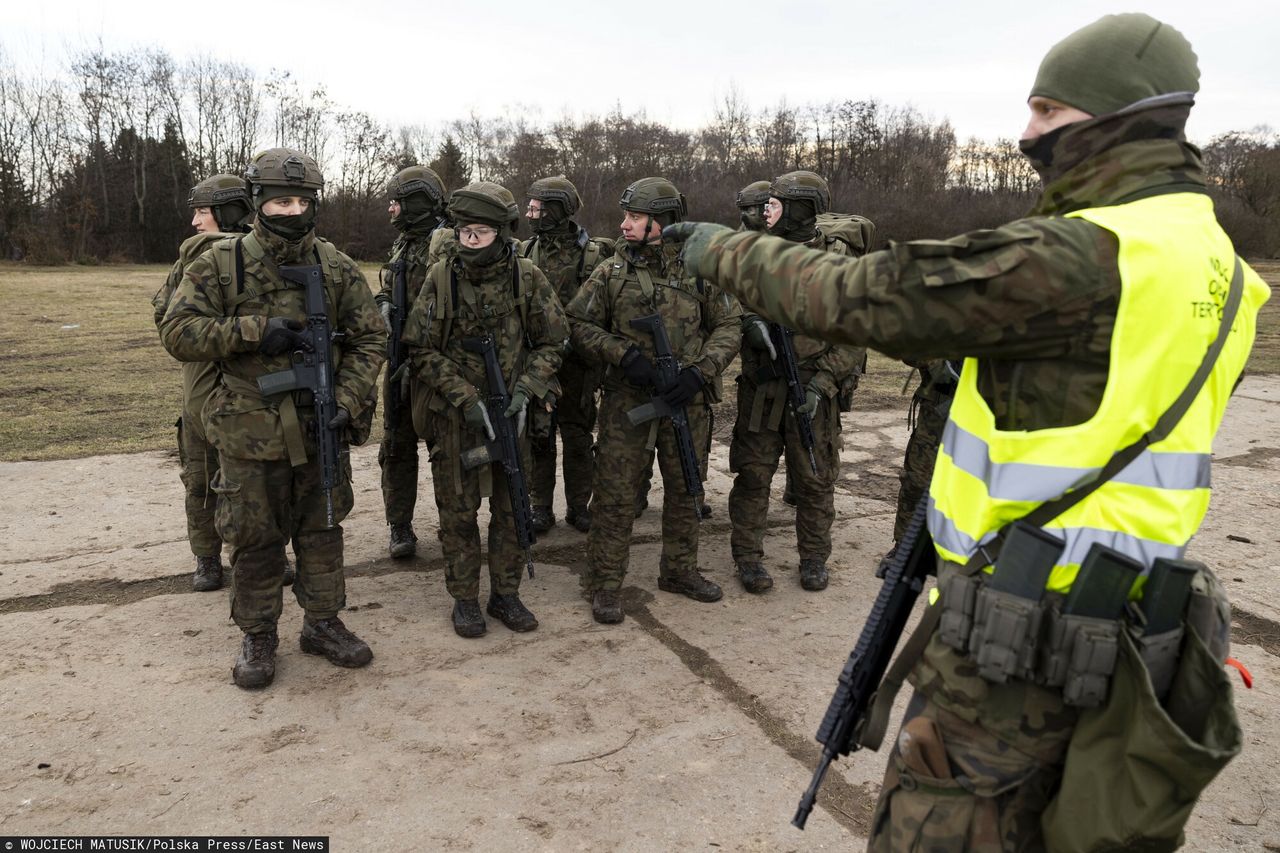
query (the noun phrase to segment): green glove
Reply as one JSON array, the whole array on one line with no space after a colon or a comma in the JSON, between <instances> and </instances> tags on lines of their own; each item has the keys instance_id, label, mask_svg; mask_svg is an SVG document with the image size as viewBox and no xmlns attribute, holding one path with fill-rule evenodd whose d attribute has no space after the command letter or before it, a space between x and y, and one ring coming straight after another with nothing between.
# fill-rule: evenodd
<instances>
[{"instance_id":1,"label":"green glove","mask_svg":"<svg viewBox=\"0 0 1280 853\"><path fill-rule=\"evenodd\" d=\"M681 254L686 272L690 274L708 276L712 270L702 268L702 260L712 238L720 233L732 233L732 229L715 223L691 222L680 222L664 227L662 234L663 241L684 243Z\"/></svg>"},{"instance_id":2,"label":"green glove","mask_svg":"<svg viewBox=\"0 0 1280 853\"><path fill-rule=\"evenodd\" d=\"M810 416L815 413L822 398L822 394L811 388L806 388L806 402L797 409L797 414Z\"/></svg>"},{"instance_id":3,"label":"green glove","mask_svg":"<svg viewBox=\"0 0 1280 853\"><path fill-rule=\"evenodd\" d=\"M758 318L752 318L744 321L743 341L753 349L767 351L771 361L777 361L777 352L770 335L768 326L764 321Z\"/></svg>"},{"instance_id":4,"label":"green glove","mask_svg":"<svg viewBox=\"0 0 1280 853\"><path fill-rule=\"evenodd\" d=\"M526 416L530 395L518 385L511 397L511 402L504 412L504 416L509 418L515 415L517 424L516 435L523 434L526 420Z\"/></svg>"},{"instance_id":5,"label":"green glove","mask_svg":"<svg viewBox=\"0 0 1280 853\"><path fill-rule=\"evenodd\" d=\"M483 400L479 400L464 410L464 420L468 428L476 432L484 432L490 441L494 440L496 436L486 407Z\"/></svg>"}]
</instances>

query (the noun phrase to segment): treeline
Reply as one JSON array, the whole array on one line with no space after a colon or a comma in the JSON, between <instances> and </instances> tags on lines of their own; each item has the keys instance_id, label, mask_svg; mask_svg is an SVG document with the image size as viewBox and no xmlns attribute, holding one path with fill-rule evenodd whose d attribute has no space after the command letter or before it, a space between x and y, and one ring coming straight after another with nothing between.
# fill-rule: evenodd
<instances>
[{"instance_id":1,"label":"treeline","mask_svg":"<svg viewBox=\"0 0 1280 853\"><path fill-rule=\"evenodd\" d=\"M326 177L320 231L354 256L369 260L384 256L394 235L387 223L385 185L395 170L420 161L434 166L451 190L471 180L495 180L519 197L535 178L564 172L578 185L586 206L578 219L595 233L616 234L618 196L629 182L644 175L667 175L686 193L692 217L734 223L733 194L745 184L798 168L813 169L831 181L835 209L866 214L878 223L882 239L911 239L994 225L1025 212L1040 186L1012 139L960 141L949 123L872 99L754 109L734 91L722 100L706 125L693 131L673 128L618 107L607 115L541 121L522 116L470 116L433 125L391 127L367 113L334 103L322 88L305 87L283 70L266 73L207 56L180 61L158 48L113 52L100 45L71 51L61 69L46 73L21 70L0 48L0 256L38 263L136 261L167 262L190 231L186 196L193 183L215 172L239 173L254 151L277 144L300 148L318 158ZM1244 255L1280 255L1280 136L1262 128L1217 136L1204 147L1210 182L1224 222Z\"/></svg>"}]
</instances>

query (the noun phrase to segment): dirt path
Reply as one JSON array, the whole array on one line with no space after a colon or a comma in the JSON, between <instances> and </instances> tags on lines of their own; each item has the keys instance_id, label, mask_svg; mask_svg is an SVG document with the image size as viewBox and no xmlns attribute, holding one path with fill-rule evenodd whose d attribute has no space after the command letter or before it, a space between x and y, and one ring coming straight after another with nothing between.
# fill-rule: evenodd
<instances>
[{"instance_id":1,"label":"dirt path","mask_svg":"<svg viewBox=\"0 0 1280 853\"><path fill-rule=\"evenodd\" d=\"M357 508L347 523L350 625L370 641L377 657L368 669L344 672L297 650L300 611L287 595L277 681L262 694L238 691L228 678L238 639L221 594L191 594L176 460L160 453L0 465L0 645L0 833L286 833L331 835L336 849L635 849L803 850L859 846L876 793L884 757L860 754L828 776L825 800L802 835L787 825L818 751L812 739L838 672L877 586L871 570L889 541L898 462L906 434L901 411L857 412L847 424L832 586L823 594L804 593L794 576L793 511L776 502L766 543L779 584L767 597L748 597L732 580L727 538L727 447L716 444L708 492L716 515L706 526L701 561L727 591L723 602L705 606L655 591L659 513L651 511L638 523L623 625L607 629L594 624L576 589L586 538L561 524L537 547L538 576L522 590L543 627L520 637L497 625L482 640L463 641L451 633L430 495L425 489L419 510L420 558L406 564L387 560L374 447L355 451ZM1247 379L1234 401L1218 444L1213 507L1191 553L1216 565L1238 604L1235 654L1251 668L1258 685L1236 693L1246 749L1207 793L1189 828L1189 850L1280 849L1280 745L1275 708L1280 695L1280 511L1280 377Z\"/></svg>"}]
</instances>

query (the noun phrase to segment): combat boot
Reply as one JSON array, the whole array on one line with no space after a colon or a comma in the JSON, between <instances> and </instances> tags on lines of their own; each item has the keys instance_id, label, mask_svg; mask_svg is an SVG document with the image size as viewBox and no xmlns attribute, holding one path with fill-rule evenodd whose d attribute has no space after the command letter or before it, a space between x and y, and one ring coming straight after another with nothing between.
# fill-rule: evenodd
<instances>
[{"instance_id":1,"label":"combat boot","mask_svg":"<svg viewBox=\"0 0 1280 853\"><path fill-rule=\"evenodd\" d=\"M793 492L788 484L784 491L782 498L783 503L793 508L797 508L797 501Z\"/></svg>"},{"instance_id":2,"label":"combat boot","mask_svg":"<svg viewBox=\"0 0 1280 853\"><path fill-rule=\"evenodd\" d=\"M593 592L591 603L592 616L594 620L602 624L617 624L623 622L624 616L620 603L619 591L613 590L600 589Z\"/></svg>"},{"instance_id":3,"label":"combat boot","mask_svg":"<svg viewBox=\"0 0 1280 853\"><path fill-rule=\"evenodd\" d=\"M267 631L259 633L245 633L242 638L242 648L233 668L233 680L236 685L244 689L253 689L265 687L273 681L275 670L275 654L278 643L277 631L274 627Z\"/></svg>"},{"instance_id":4,"label":"combat boot","mask_svg":"<svg viewBox=\"0 0 1280 853\"><path fill-rule=\"evenodd\" d=\"M221 588L223 584L223 568L219 554L210 556L198 556L192 582L192 590L197 591L213 591Z\"/></svg>"},{"instance_id":5,"label":"combat boot","mask_svg":"<svg viewBox=\"0 0 1280 853\"><path fill-rule=\"evenodd\" d=\"M456 599L452 613L452 620L455 631L459 636L466 638L476 638L486 633L487 627L477 601L477 599Z\"/></svg>"},{"instance_id":6,"label":"combat boot","mask_svg":"<svg viewBox=\"0 0 1280 853\"><path fill-rule=\"evenodd\" d=\"M296 569L294 563L290 561L286 558L284 571L282 577L282 586L292 586L296 579Z\"/></svg>"},{"instance_id":7,"label":"combat boot","mask_svg":"<svg viewBox=\"0 0 1280 853\"><path fill-rule=\"evenodd\" d=\"M520 599L518 593L504 594L497 594L491 593L487 604L486 611L489 615L499 619L506 627L515 632L527 632L536 629L539 623L534 615L527 608Z\"/></svg>"},{"instance_id":8,"label":"combat boot","mask_svg":"<svg viewBox=\"0 0 1280 853\"><path fill-rule=\"evenodd\" d=\"M757 562L741 562L736 565L738 577L743 587L747 592L755 594L762 594L773 587L773 580L763 565Z\"/></svg>"},{"instance_id":9,"label":"combat boot","mask_svg":"<svg viewBox=\"0 0 1280 853\"><path fill-rule=\"evenodd\" d=\"M392 523L390 527L389 552L391 559L402 559L414 556L416 552L416 544L418 539L410 523Z\"/></svg>"},{"instance_id":10,"label":"combat boot","mask_svg":"<svg viewBox=\"0 0 1280 853\"><path fill-rule=\"evenodd\" d=\"M590 511L587 506L569 506L566 515L566 521L574 528L583 533L589 532L591 525L591 516Z\"/></svg>"},{"instance_id":11,"label":"combat boot","mask_svg":"<svg viewBox=\"0 0 1280 853\"><path fill-rule=\"evenodd\" d=\"M649 506L647 495L637 498L634 510L634 517L638 519L642 516Z\"/></svg>"},{"instance_id":12,"label":"combat boot","mask_svg":"<svg viewBox=\"0 0 1280 853\"><path fill-rule=\"evenodd\" d=\"M807 591L820 591L827 587L829 579L828 572L824 562L814 559L801 559L799 569L801 586Z\"/></svg>"},{"instance_id":13,"label":"combat boot","mask_svg":"<svg viewBox=\"0 0 1280 853\"><path fill-rule=\"evenodd\" d=\"M722 590L718 585L707 579L696 570L689 570L679 574L669 576L659 575L658 586L660 590L683 595L697 601L709 603L720 600L722 596Z\"/></svg>"},{"instance_id":14,"label":"combat boot","mask_svg":"<svg viewBox=\"0 0 1280 853\"><path fill-rule=\"evenodd\" d=\"M534 506L531 511L532 525L534 532L539 534L548 532L555 525L556 520L550 506Z\"/></svg>"},{"instance_id":15,"label":"combat boot","mask_svg":"<svg viewBox=\"0 0 1280 853\"><path fill-rule=\"evenodd\" d=\"M704 502L699 506L699 513L700 519L704 520L709 519L712 515L712 509L710 505Z\"/></svg>"},{"instance_id":16,"label":"combat boot","mask_svg":"<svg viewBox=\"0 0 1280 853\"><path fill-rule=\"evenodd\" d=\"M362 667L368 664L372 659L373 655L369 646L348 630L339 618L317 619L305 616L300 639L300 647L305 653L323 656L335 665L351 668Z\"/></svg>"}]
</instances>

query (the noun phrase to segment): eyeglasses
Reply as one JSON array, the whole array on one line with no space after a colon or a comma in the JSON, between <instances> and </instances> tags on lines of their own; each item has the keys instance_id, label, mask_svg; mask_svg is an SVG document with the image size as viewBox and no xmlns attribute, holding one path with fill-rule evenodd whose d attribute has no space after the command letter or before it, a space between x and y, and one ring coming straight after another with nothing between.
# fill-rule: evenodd
<instances>
[{"instance_id":1,"label":"eyeglasses","mask_svg":"<svg viewBox=\"0 0 1280 853\"><path fill-rule=\"evenodd\" d=\"M468 240L471 239L484 239L496 234L498 229L485 226L467 227L458 229L458 235L460 239Z\"/></svg>"}]
</instances>

